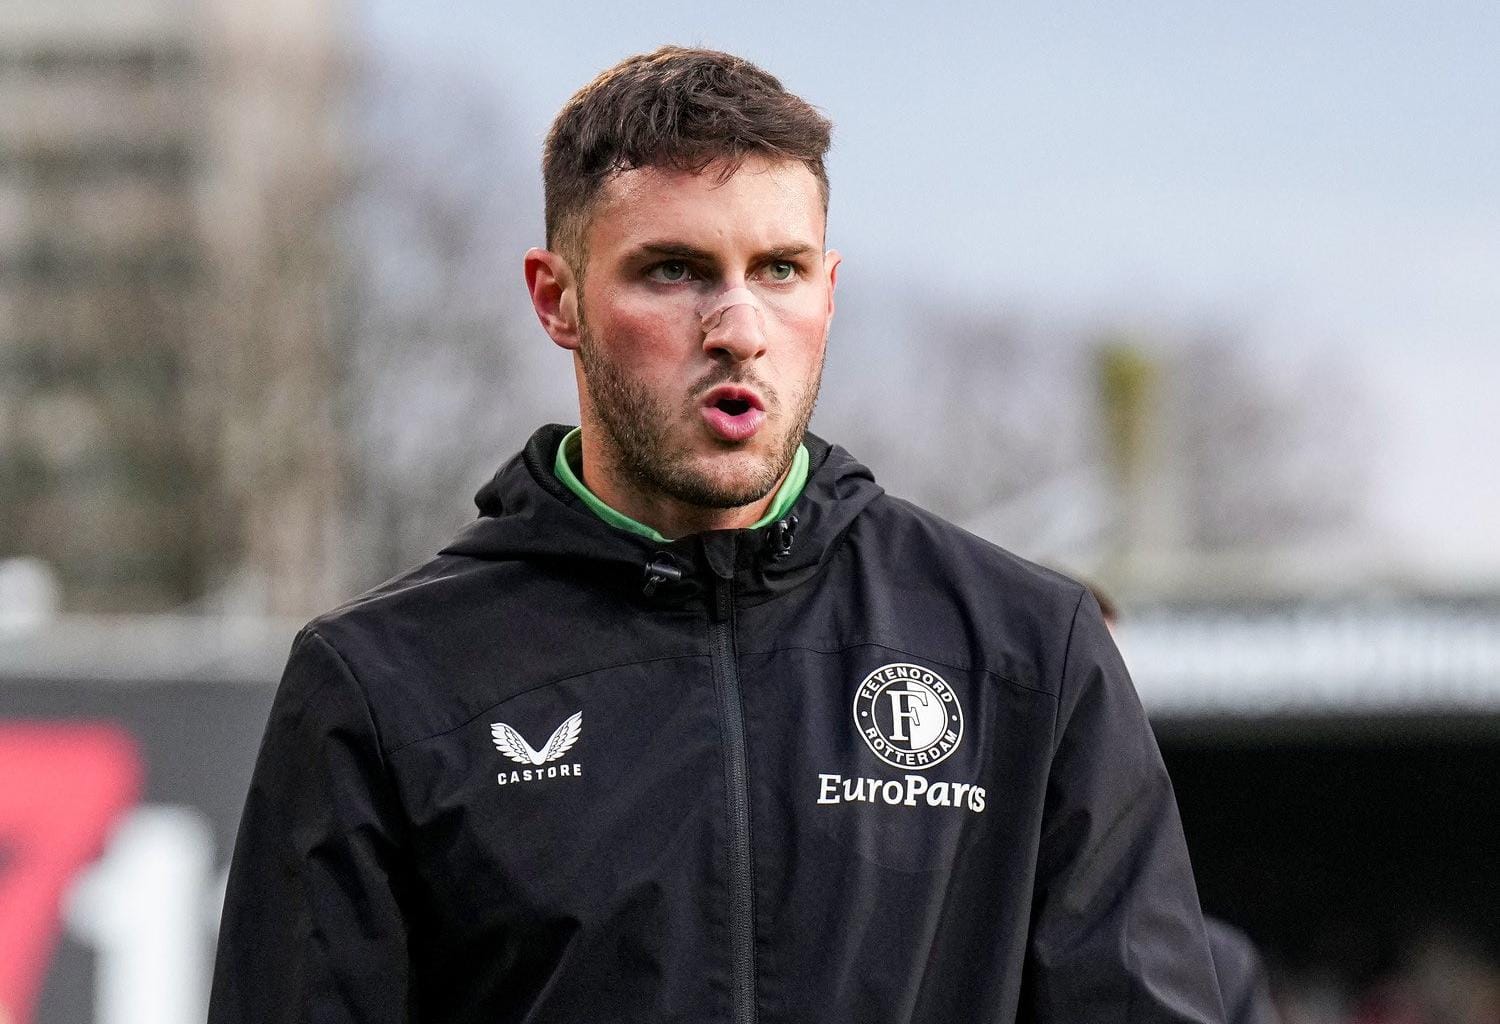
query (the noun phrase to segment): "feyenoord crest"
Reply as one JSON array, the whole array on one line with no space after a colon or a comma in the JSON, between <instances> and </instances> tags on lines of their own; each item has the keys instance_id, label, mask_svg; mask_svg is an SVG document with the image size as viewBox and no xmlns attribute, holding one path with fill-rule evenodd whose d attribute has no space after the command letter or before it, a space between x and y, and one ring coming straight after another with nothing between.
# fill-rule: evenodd
<instances>
[{"instance_id":1,"label":"feyenoord crest","mask_svg":"<svg viewBox=\"0 0 1500 1024\"><path fill-rule=\"evenodd\" d=\"M897 768L923 770L941 762L959 745L963 731L963 716L954 690L944 679L931 670L913 664L898 663L884 666L870 673L857 688L853 711L856 728L878 758Z\"/></svg>"}]
</instances>

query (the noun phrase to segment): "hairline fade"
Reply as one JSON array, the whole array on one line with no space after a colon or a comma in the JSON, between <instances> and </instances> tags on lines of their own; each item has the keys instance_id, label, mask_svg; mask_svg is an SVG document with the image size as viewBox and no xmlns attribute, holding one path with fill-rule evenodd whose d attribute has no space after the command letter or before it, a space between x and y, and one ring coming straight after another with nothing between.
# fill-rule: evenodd
<instances>
[{"instance_id":1,"label":"hairline fade","mask_svg":"<svg viewBox=\"0 0 1500 1024\"><path fill-rule=\"evenodd\" d=\"M750 156L802 162L816 179L825 216L830 190L824 160L831 141L832 124L815 108L783 87L779 80L747 60L719 51L668 46L627 58L599 75L565 103L549 130L544 147L543 170L547 248L562 255L581 282L587 254L587 228L609 181L624 170L652 166L698 174L716 166L719 180L728 180Z\"/></svg>"}]
</instances>

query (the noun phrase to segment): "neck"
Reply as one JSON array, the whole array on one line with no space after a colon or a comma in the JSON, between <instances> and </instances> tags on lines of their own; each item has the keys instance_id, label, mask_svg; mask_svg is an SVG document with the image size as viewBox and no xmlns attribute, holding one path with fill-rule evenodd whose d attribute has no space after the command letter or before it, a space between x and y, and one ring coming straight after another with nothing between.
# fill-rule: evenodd
<instances>
[{"instance_id":1,"label":"neck","mask_svg":"<svg viewBox=\"0 0 1500 1024\"><path fill-rule=\"evenodd\" d=\"M607 446L600 441L600 431L586 429L581 434L581 465L579 474L586 487L605 504L626 516L654 529L669 540L705 531L750 528L765 515L777 491L790 471L790 466L763 497L749 504L727 508L706 507L687 503L663 494L646 492L631 483L630 477L619 468Z\"/></svg>"}]
</instances>

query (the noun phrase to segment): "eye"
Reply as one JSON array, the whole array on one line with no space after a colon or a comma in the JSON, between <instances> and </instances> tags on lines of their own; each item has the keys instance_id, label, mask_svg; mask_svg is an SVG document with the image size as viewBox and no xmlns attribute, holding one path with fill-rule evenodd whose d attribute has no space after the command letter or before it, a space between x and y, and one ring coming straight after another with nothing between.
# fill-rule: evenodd
<instances>
[{"instance_id":1,"label":"eye","mask_svg":"<svg viewBox=\"0 0 1500 1024\"><path fill-rule=\"evenodd\" d=\"M770 280L778 282L788 281L796 276L797 269L795 264L789 261L773 261L766 266L766 273Z\"/></svg>"},{"instance_id":2,"label":"eye","mask_svg":"<svg viewBox=\"0 0 1500 1024\"><path fill-rule=\"evenodd\" d=\"M686 261L673 259L661 262L648 269L648 276L655 280L670 283L685 281L692 275Z\"/></svg>"}]
</instances>

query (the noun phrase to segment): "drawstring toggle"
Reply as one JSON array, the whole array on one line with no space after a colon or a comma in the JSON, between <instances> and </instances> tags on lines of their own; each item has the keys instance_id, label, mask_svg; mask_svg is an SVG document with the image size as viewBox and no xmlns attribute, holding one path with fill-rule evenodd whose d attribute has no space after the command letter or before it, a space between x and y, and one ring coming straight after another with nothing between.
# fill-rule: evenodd
<instances>
[{"instance_id":1,"label":"drawstring toggle","mask_svg":"<svg viewBox=\"0 0 1500 1024\"><path fill-rule=\"evenodd\" d=\"M666 554L657 554L646 565L644 570L645 580L643 587L644 596L651 597L662 583L676 583L682 579L683 571Z\"/></svg>"},{"instance_id":2,"label":"drawstring toggle","mask_svg":"<svg viewBox=\"0 0 1500 1024\"><path fill-rule=\"evenodd\" d=\"M794 514L789 514L771 525L770 538L773 559L779 559L789 554L793 544L794 534L799 522L798 517Z\"/></svg>"}]
</instances>

